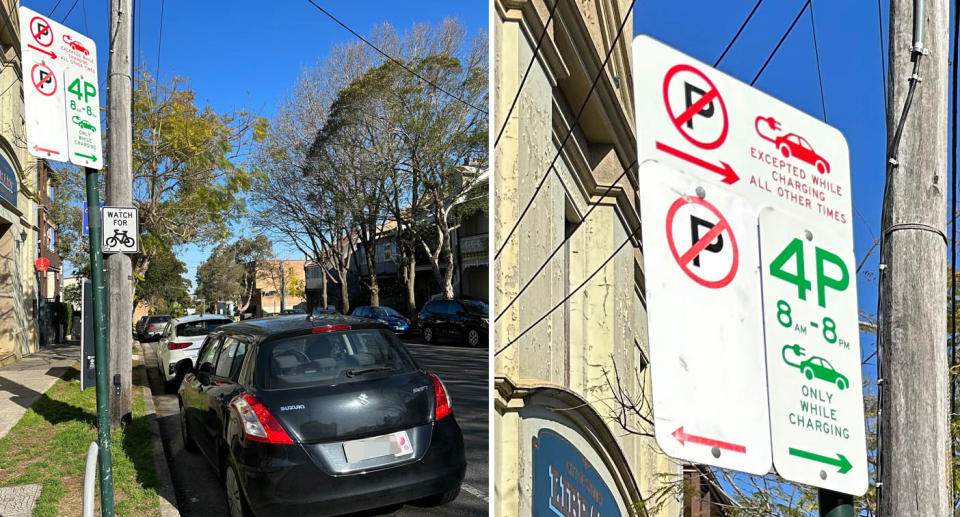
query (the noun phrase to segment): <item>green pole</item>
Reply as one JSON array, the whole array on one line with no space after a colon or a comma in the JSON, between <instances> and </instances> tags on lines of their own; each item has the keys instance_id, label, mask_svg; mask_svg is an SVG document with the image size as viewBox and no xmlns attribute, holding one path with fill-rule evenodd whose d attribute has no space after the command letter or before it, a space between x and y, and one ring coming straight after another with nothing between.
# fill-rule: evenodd
<instances>
[{"instance_id":1,"label":"green pole","mask_svg":"<svg viewBox=\"0 0 960 517\"><path fill-rule=\"evenodd\" d=\"M818 489L818 495L819 513L820 517L855 517L853 500L852 496L845 494L822 489Z\"/></svg>"},{"instance_id":2,"label":"green pole","mask_svg":"<svg viewBox=\"0 0 960 517\"><path fill-rule=\"evenodd\" d=\"M98 170L90 168L85 168L86 182L92 288L93 298L97 417L99 456L99 472L101 516L112 517L114 513L114 504L109 407L109 373L106 340L106 309L103 273L102 244L102 228L98 187Z\"/></svg>"}]
</instances>

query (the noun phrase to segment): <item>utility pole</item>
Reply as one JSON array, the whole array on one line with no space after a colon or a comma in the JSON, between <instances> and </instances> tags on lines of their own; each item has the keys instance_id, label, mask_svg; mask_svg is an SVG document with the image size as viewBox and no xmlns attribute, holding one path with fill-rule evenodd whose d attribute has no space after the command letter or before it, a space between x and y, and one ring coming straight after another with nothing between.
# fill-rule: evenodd
<instances>
[{"instance_id":1,"label":"utility pole","mask_svg":"<svg viewBox=\"0 0 960 517\"><path fill-rule=\"evenodd\" d=\"M130 0L111 0L109 33L111 38L108 71L108 138L107 147L108 167L106 173L106 206L132 207L131 75L131 32L132 28ZM133 306L132 264L130 256L122 253L113 253L106 260L108 312L107 317L111 390L110 405L111 427L116 429L131 413L132 339L131 335Z\"/></svg>"},{"instance_id":2,"label":"utility pole","mask_svg":"<svg viewBox=\"0 0 960 517\"><path fill-rule=\"evenodd\" d=\"M880 295L879 438L878 507L880 517L915 515L952 515L947 332L946 194L948 189L947 149L949 5L946 0L890 0L889 86L887 119L889 159L883 203L880 268Z\"/></svg>"}]
</instances>

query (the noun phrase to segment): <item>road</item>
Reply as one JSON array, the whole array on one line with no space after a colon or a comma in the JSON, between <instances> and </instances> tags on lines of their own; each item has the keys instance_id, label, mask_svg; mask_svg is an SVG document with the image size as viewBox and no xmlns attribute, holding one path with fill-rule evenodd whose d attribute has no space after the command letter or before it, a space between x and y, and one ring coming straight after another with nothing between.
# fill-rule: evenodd
<instances>
[{"instance_id":1,"label":"road","mask_svg":"<svg viewBox=\"0 0 960 517\"><path fill-rule=\"evenodd\" d=\"M439 376L450 392L453 400L455 416L463 431L466 451L467 471L461 491L457 499L443 506L430 508L407 505L385 508L363 515L420 516L488 516L488 481L489 477L488 452L488 350L479 348L474 349L451 342L429 345L417 338L404 340L407 347L421 367ZM176 394L164 395L161 375L157 369L155 350L156 343L143 343L144 358L153 395L165 454L168 461L181 516L228 516L222 484L214 470L201 455L185 451L180 437L178 408Z\"/></svg>"}]
</instances>

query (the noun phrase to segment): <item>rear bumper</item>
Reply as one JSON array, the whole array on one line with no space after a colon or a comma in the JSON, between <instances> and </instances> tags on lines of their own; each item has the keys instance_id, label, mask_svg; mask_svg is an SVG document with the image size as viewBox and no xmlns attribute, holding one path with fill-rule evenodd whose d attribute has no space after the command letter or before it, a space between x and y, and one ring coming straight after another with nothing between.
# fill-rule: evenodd
<instances>
[{"instance_id":1,"label":"rear bumper","mask_svg":"<svg viewBox=\"0 0 960 517\"><path fill-rule=\"evenodd\" d=\"M466 465L461 430L452 416L438 421L434 426L429 450L419 461L371 471L335 476L321 471L307 456L300 446L287 446L283 452L271 459L259 458L258 464L243 464L242 454L237 458L240 478L248 501L257 515L310 516L339 515L407 502L452 490L459 486L464 477Z\"/></svg>"}]
</instances>

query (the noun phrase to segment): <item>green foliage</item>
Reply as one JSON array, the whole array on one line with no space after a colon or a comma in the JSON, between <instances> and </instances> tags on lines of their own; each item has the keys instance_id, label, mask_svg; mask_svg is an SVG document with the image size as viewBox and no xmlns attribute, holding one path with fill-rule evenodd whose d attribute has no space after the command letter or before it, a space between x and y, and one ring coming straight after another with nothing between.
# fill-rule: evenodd
<instances>
[{"instance_id":1,"label":"green foliage","mask_svg":"<svg viewBox=\"0 0 960 517\"><path fill-rule=\"evenodd\" d=\"M188 304L190 282L183 276L188 272L185 264L177 258L169 249L160 248L155 253L144 275L138 278L136 283L135 300L146 302L150 305L156 307L163 313L169 313L175 305Z\"/></svg>"},{"instance_id":2,"label":"green foliage","mask_svg":"<svg viewBox=\"0 0 960 517\"><path fill-rule=\"evenodd\" d=\"M221 243L214 248L207 260L199 265L196 278L197 282L196 297L205 299L209 303L220 301L231 301L243 308L249 303L256 280L246 264L269 259L272 255L272 242L263 235L250 239L241 237L232 243Z\"/></svg>"}]
</instances>

